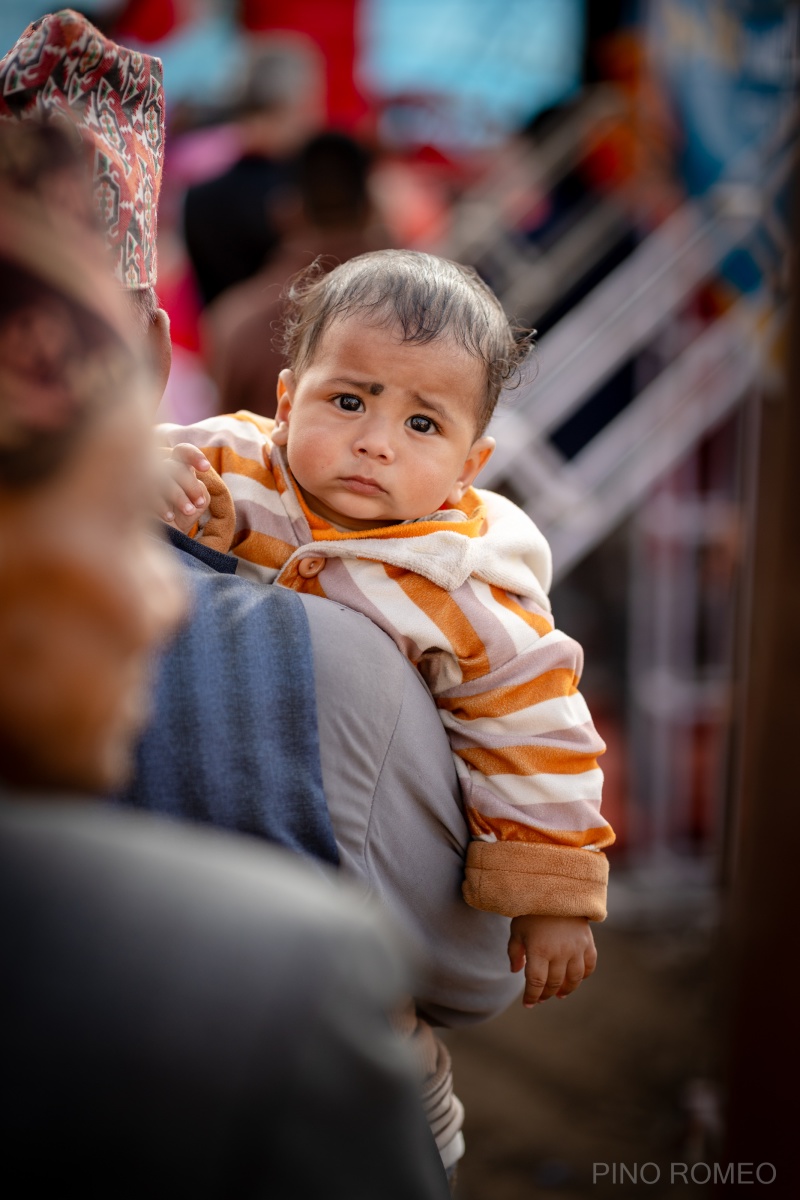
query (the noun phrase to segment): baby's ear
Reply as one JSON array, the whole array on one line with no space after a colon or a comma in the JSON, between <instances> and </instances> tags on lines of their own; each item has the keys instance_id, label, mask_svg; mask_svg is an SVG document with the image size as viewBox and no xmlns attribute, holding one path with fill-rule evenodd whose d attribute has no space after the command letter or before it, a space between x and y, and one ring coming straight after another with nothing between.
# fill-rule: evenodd
<instances>
[{"instance_id":1,"label":"baby's ear","mask_svg":"<svg viewBox=\"0 0 800 1200\"><path fill-rule=\"evenodd\" d=\"M275 425L272 436L273 443L277 445L286 445L288 438L289 423L295 384L293 370L286 368L280 372L277 387L277 397L278 401L275 420Z\"/></svg>"},{"instance_id":2,"label":"baby's ear","mask_svg":"<svg viewBox=\"0 0 800 1200\"><path fill-rule=\"evenodd\" d=\"M495 448L495 439L484 435L474 443L468 455L460 474L447 498L447 503L451 506L458 504L481 470L488 461Z\"/></svg>"}]
</instances>

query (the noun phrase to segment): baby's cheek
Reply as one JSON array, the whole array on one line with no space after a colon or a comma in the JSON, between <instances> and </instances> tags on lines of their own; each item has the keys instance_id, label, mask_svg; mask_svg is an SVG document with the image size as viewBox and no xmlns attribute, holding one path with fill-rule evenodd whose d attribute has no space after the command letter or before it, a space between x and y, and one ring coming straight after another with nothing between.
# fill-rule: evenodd
<instances>
[{"instance_id":1,"label":"baby's cheek","mask_svg":"<svg viewBox=\"0 0 800 1200\"><path fill-rule=\"evenodd\" d=\"M417 505L421 505L426 513L435 511L443 504L450 492L452 485L452 480L449 472L431 470L423 473L418 473L407 482L408 489Z\"/></svg>"},{"instance_id":2,"label":"baby's cheek","mask_svg":"<svg viewBox=\"0 0 800 1200\"><path fill-rule=\"evenodd\" d=\"M304 486L315 479L322 477L335 466L337 459L336 449L329 440L318 435L300 436L293 444L290 438L287 455L290 468L296 479Z\"/></svg>"}]
</instances>

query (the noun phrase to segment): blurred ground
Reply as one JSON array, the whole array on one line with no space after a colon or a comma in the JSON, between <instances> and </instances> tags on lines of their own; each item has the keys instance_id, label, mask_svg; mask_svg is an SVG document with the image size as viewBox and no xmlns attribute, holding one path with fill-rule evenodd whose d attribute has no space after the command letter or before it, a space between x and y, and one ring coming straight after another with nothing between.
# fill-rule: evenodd
<instances>
[{"instance_id":1,"label":"blurred ground","mask_svg":"<svg viewBox=\"0 0 800 1200\"><path fill-rule=\"evenodd\" d=\"M457 1200L534 1200L539 1197L594 1198L648 1195L652 1197L711 1195L713 1185L670 1180L670 1163L722 1161L692 1108L703 1107L704 1087L691 1082L705 1079L713 1068L716 1045L709 920L690 918L638 921L630 911L620 920L594 928L600 961L595 976L566 1001L551 1000L529 1012L516 1005L500 1018L476 1029L446 1034L453 1055L456 1090L465 1105L467 1153L459 1172ZM644 1186L608 1176L593 1183L593 1163L658 1164L661 1180ZM655 1169L647 1167L647 1181L654 1179Z\"/></svg>"}]
</instances>

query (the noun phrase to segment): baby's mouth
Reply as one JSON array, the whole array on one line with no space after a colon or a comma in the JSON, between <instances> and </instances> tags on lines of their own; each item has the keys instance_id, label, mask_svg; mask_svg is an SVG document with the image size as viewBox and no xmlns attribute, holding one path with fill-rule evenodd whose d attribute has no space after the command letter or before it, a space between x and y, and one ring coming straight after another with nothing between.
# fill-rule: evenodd
<instances>
[{"instance_id":1,"label":"baby's mouth","mask_svg":"<svg viewBox=\"0 0 800 1200\"><path fill-rule=\"evenodd\" d=\"M385 489L375 480L371 478L354 475L349 477L343 477L342 481L348 489L358 494L365 495L377 495L385 493Z\"/></svg>"}]
</instances>

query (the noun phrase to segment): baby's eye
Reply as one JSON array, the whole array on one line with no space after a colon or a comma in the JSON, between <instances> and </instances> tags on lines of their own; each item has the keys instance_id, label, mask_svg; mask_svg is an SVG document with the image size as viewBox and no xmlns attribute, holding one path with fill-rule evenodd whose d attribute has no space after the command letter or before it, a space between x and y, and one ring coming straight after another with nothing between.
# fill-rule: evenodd
<instances>
[{"instance_id":1,"label":"baby's eye","mask_svg":"<svg viewBox=\"0 0 800 1200\"><path fill-rule=\"evenodd\" d=\"M408 419L407 424L416 432L424 434L435 432L437 431L437 427L432 419L421 415L414 415Z\"/></svg>"},{"instance_id":2,"label":"baby's eye","mask_svg":"<svg viewBox=\"0 0 800 1200\"><path fill-rule=\"evenodd\" d=\"M343 411L348 412L355 412L364 411L364 406L362 400L357 396L346 394L334 397L334 404Z\"/></svg>"}]
</instances>

